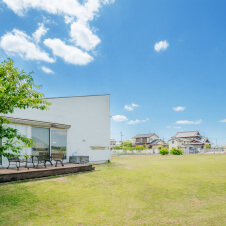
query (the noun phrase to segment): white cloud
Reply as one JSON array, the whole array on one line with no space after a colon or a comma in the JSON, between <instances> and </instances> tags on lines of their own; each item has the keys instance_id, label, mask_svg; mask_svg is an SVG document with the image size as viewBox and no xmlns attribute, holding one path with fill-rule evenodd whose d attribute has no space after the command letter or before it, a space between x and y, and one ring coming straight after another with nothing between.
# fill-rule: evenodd
<instances>
[{"instance_id":1,"label":"white cloud","mask_svg":"<svg viewBox=\"0 0 226 226\"><path fill-rule=\"evenodd\" d=\"M111 117L113 118L112 119L115 121L119 122L128 121L128 118L126 116L122 115L116 115Z\"/></svg>"},{"instance_id":2,"label":"white cloud","mask_svg":"<svg viewBox=\"0 0 226 226\"><path fill-rule=\"evenodd\" d=\"M126 105L125 104L124 109L129 111L133 111L135 107L139 107L139 105L132 103L130 107L130 105Z\"/></svg>"},{"instance_id":3,"label":"white cloud","mask_svg":"<svg viewBox=\"0 0 226 226\"><path fill-rule=\"evenodd\" d=\"M51 69L44 66L41 67L41 68L43 72L47 73L48 74L54 74L54 73Z\"/></svg>"},{"instance_id":4,"label":"white cloud","mask_svg":"<svg viewBox=\"0 0 226 226\"><path fill-rule=\"evenodd\" d=\"M93 33L94 28L90 29L89 22L98 16L99 9L104 5L113 3L115 0L85 0L81 2L80 0L28 0L3 0L4 3L19 16L24 16L29 9L42 10L50 14L63 16L66 24L71 24L71 28L70 33L71 38L70 41L73 41L75 46L73 50L72 47L74 47L64 44L64 52L66 48L68 53L69 51L70 53L68 57L60 50L59 54L59 45L57 51L54 47L54 52L58 52L57 56L61 57L67 62L80 65L85 65L93 60L93 57L89 55L89 54L78 49L76 46L82 48L87 51L91 50L94 51L94 49L101 41L99 37ZM33 35L34 38L37 44L43 35L47 32L48 29L46 29L43 24ZM52 39L55 43L57 39ZM70 58L75 56L75 59ZM61 42L61 47L63 46ZM81 60L78 59L81 57Z\"/></svg>"},{"instance_id":5,"label":"white cloud","mask_svg":"<svg viewBox=\"0 0 226 226\"><path fill-rule=\"evenodd\" d=\"M173 110L178 112L179 111L184 111L185 109L185 107L179 106L178 107L174 107Z\"/></svg>"},{"instance_id":6,"label":"white cloud","mask_svg":"<svg viewBox=\"0 0 226 226\"><path fill-rule=\"evenodd\" d=\"M126 106L125 104L124 109L129 111L133 111L133 108L127 105Z\"/></svg>"},{"instance_id":7,"label":"white cloud","mask_svg":"<svg viewBox=\"0 0 226 226\"><path fill-rule=\"evenodd\" d=\"M132 103L132 107L139 107L139 105Z\"/></svg>"},{"instance_id":8,"label":"white cloud","mask_svg":"<svg viewBox=\"0 0 226 226\"><path fill-rule=\"evenodd\" d=\"M74 21L74 17L66 16L64 18L65 23L68 24L72 23Z\"/></svg>"},{"instance_id":9,"label":"white cloud","mask_svg":"<svg viewBox=\"0 0 226 226\"><path fill-rule=\"evenodd\" d=\"M185 124L185 125L188 124L186 125L193 124L199 124L203 121L201 119L197 121L181 120L176 122L176 124L182 124L180 125Z\"/></svg>"},{"instance_id":10,"label":"white cloud","mask_svg":"<svg viewBox=\"0 0 226 226\"><path fill-rule=\"evenodd\" d=\"M37 24L39 25L39 27L32 35L34 39L36 42L37 43L39 43L42 36L43 36L47 33L48 29L49 28L45 28L44 24L42 23Z\"/></svg>"},{"instance_id":11,"label":"white cloud","mask_svg":"<svg viewBox=\"0 0 226 226\"><path fill-rule=\"evenodd\" d=\"M83 48L83 49L87 50L91 50L95 48L100 42L100 38L99 40L98 36L94 35L90 29L87 24L84 24L78 21L71 24L71 36L73 41L75 41L76 45Z\"/></svg>"},{"instance_id":12,"label":"white cloud","mask_svg":"<svg viewBox=\"0 0 226 226\"><path fill-rule=\"evenodd\" d=\"M150 119L141 120L135 119L137 120L131 120L128 122L126 123L132 125L146 122Z\"/></svg>"},{"instance_id":13,"label":"white cloud","mask_svg":"<svg viewBox=\"0 0 226 226\"><path fill-rule=\"evenodd\" d=\"M82 20L84 22L88 22L86 21L92 20L97 13L102 4L109 4L115 2L112 0L89 0L85 1L85 4L80 4L78 0L34 0L3 0L11 10L12 10L17 14L21 16L22 16L30 9L36 9L45 11L51 14L65 15L70 16L77 17L78 20Z\"/></svg>"},{"instance_id":14,"label":"white cloud","mask_svg":"<svg viewBox=\"0 0 226 226\"><path fill-rule=\"evenodd\" d=\"M226 123L226 119L222 119L224 120L218 121L221 122Z\"/></svg>"},{"instance_id":15,"label":"white cloud","mask_svg":"<svg viewBox=\"0 0 226 226\"><path fill-rule=\"evenodd\" d=\"M45 39L44 42L45 45L51 49L52 49L54 55L62 58L65 62L77 65L85 65L93 61L93 57L91 56L86 52L81 51L81 50L74 46L68 45L67 45L62 41L59 39Z\"/></svg>"},{"instance_id":16,"label":"white cloud","mask_svg":"<svg viewBox=\"0 0 226 226\"><path fill-rule=\"evenodd\" d=\"M25 33L25 32L15 29L11 32L6 33L4 36L3 35L0 41L0 46L8 55L12 54L13 55L18 55L23 58L29 60L39 60L51 63L55 62L55 60L54 59L49 57L49 54L43 51L34 43L33 44L32 38Z\"/></svg>"},{"instance_id":17,"label":"white cloud","mask_svg":"<svg viewBox=\"0 0 226 226\"><path fill-rule=\"evenodd\" d=\"M156 52L165 51L169 46L169 42L168 44L167 40L163 40L165 41L162 41L155 43L154 48Z\"/></svg>"}]
</instances>

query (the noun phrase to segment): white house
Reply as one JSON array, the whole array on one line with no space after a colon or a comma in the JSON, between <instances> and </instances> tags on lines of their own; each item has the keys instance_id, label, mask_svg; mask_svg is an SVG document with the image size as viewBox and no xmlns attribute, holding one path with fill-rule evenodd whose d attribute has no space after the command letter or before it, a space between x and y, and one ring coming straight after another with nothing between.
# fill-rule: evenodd
<instances>
[{"instance_id":1,"label":"white house","mask_svg":"<svg viewBox=\"0 0 226 226\"><path fill-rule=\"evenodd\" d=\"M28 109L24 110L20 109L15 109L14 113L5 115L1 114L12 122L11 126L19 130L20 133L34 140L36 144L33 148L24 148L21 154L36 155L44 152L48 153L61 152L65 153L65 162L68 161L70 156L89 156L90 163L103 163L110 160L110 95L95 95L91 96L80 96L70 97L48 98L46 99L53 104L47 110L43 111L35 109ZM0 162L1 166L8 166L8 160L4 156Z\"/></svg>"},{"instance_id":2,"label":"white house","mask_svg":"<svg viewBox=\"0 0 226 226\"><path fill-rule=\"evenodd\" d=\"M116 146L116 142L117 143L115 139L110 139L110 148L111 150Z\"/></svg>"},{"instance_id":3,"label":"white house","mask_svg":"<svg viewBox=\"0 0 226 226\"><path fill-rule=\"evenodd\" d=\"M210 144L210 141L206 137L199 135L201 134L197 131L187 131L185 132L179 132L168 141L169 143L169 147L170 151L173 147L177 148L181 148L184 152L185 153L195 153L199 151L200 149L204 149L205 148L205 144Z\"/></svg>"},{"instance_id":4,"label":"white house","mask_svg":"<svg viewBox=\"0 0 226 226\"><path fill-rule=\"evenodd\" d=\"M159 138L155 133L150 133L148 134L137 134L136 136L132 137L132 141L134 146L141 145L145 145L150 143L156 139L160 139Z\"/></svg>"},{"instance_id":5,"label":"white house","mask_svg":"<svg viewBox=\"0 0 226 226\"><path fill-rule=\"evenodd\" d=\"M154 133L151 133L147 134L139 134L133 137L132 136L133 142L133 146L143 145L148 146L148 148L153 150L155 152L153 153L158 153L158 148L161 146L168 147L168 145Z\"/></svg>"}]
</instances>

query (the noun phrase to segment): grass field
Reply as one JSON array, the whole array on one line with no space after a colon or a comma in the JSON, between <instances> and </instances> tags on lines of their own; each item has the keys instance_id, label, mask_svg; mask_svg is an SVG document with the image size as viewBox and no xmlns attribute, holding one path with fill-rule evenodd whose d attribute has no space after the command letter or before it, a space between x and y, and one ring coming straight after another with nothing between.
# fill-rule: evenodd
<instances>
[{"instance_id":1,"label":"grass field","mask_svg":"<svg viewBox=\"0 0 226 226\"><path fill-rule=\"evenodd\" d=\"M225 217L226 203L226 185L225 181L226 169L226 155L195 155L173 156L124 156L112 158L112 163L96 166L96 171L92 172L56 178L18 183L4 184L0 186L0 225L61 225L65 224L72 225L147 225L162 224L173 225L177 224L184 225L226 225Z\"/></svg>"}]
</instances>

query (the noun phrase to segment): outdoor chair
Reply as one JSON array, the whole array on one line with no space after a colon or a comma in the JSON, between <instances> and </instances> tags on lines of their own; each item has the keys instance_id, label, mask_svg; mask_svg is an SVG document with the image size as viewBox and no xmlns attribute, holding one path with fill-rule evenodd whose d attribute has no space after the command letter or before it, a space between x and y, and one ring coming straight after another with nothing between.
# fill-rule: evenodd
<instances>
[{"instance_id":1,"label":"outdoor chair","mask_svg":"<svg viewBox=\"0 0 226 226\"><path fill-rule=\"evenodd\" d=\"M56 162L55 167L56 167L58 162L60 162L62 166L64 166L63 162L64 158L64 154L62 153L52 153L51 156L51 160L52 160Z\"/></svg>"},{"instance_id":2,"label":"outdoor chair","mask_svg":"<svg viewBox=\"0 0 226 226\"><path fill-rule=\"evenodd\" d=\"M50 157L48 156L50 155L38 155L40 156L35 156L37 159L37 163L36 168L38 168L38 166L40 163L44 163L45 169L46 167L46 163L49 162L50 162L51 166L53 165Z\"/></svg>"},{"instance_id":3,"label":"outdoor chair","mask_svg":"<svg viewBox=\"0 0 226 226\"><path fill-rule=\"evenodd\" d=\"M29 167L27 167L27 160L22 160L18 158L20 157L8 157L9 164L7 168L8 170L9 168L11 163L15 163L18 171L20 167L20 163L26 163L25 166L25 168L29 169Z\"/></svg>"}]
</instances>

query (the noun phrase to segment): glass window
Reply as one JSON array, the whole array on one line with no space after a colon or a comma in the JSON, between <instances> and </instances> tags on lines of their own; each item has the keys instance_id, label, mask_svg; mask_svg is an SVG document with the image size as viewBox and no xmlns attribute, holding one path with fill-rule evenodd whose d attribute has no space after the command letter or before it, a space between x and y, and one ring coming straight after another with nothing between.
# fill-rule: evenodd
<instances>
[{"instance_id":1,"label":"glass window","mask_svg":"<svg viewBox=\"0 0 226 226\"><path fill-rule=\"evenodd\" d=\"M64 153L66 159L66 154L67 138L67 130L51 129L51 153Z\"/></svg>"},{"instance_id":2,"label":"glass window","mask_svg":"<svg viewBox=\"0 0 226 226\"><path fill-rule=\"evenodd\" d=\"M48 128L46 128L32 127L32 138L35 144L32 149L32 154L35 155L49 155L50 151L49 138L50 140L50 133Z\"/></svg>"}]
</instances>

